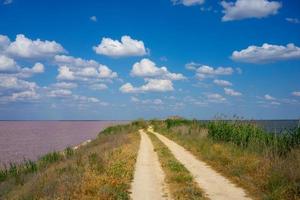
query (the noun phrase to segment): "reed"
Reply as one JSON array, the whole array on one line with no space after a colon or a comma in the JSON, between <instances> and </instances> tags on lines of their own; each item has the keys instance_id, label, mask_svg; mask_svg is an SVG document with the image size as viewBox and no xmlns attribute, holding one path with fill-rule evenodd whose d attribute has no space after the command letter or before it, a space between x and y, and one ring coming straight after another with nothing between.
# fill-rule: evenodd
<instances>
[{"instance_id":1,"label":"reed","mask_svg":"<svg viewBox=\"0 0 300 200\"><path fill-rule=\"evenodd\" d=\"M247 189L252 196L256 199L289 200L300 200L300 150L299 135L300 129L286 130L279 134L268 133L256 126L250 121L247 122L238 120L217 120L209 122L204 122L193 120L163 120L165 121L152 120L152 124L155 130L163 134L184 147L200 159L206 162L215 169L230 179L235 183Z\"/></svg>"},{"instance_id":2,"label":"reed","mask_svg":"<svg viewBox=\"0 0 300 200\"><path fill-rule=\"evenodd\" d=\"M212 122L208 123L208 136L216 141L230 142L243 148L247 148L249 147L254 150L261 151L270 151L275 154L282 156L286 155L289 152L294 148L299 147L300 143L300 127L292 130L286 130L281 133L277 134L271 134L266 132L262 129L258 127L254 124L240 121L229 121L217 120Z\"/></svg>"}]
</instances>

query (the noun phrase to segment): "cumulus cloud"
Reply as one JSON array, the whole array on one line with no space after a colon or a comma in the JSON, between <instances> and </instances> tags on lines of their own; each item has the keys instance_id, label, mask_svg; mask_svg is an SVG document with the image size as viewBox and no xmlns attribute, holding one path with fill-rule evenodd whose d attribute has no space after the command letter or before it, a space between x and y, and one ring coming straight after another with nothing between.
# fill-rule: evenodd
<instances>
[{"instance_id":1,"label":"cumulus cloud","mask_svg":"<svg viewBox=\"0 0 300 200\"><path fill-rule=\"evenodd\" d=\"M214 68L210 66L198 64L198 65L195 62L193 65L194 67L198 66L198 68L196 68L196 77L200 80L202 80L206 78L212 78L216 76L232 75L234 73L234 69L230 67L222 67Z\"/></svg>"},{"instance_id":2,"label":"cumulus cloud","mask_svg":"<svg viewBox=\"0 0 300 200\"><path fill-rule=\"evenodd\" d=\"M8 74L12 76L24 78L27 78L32 76L35 74L43 73L44 71L44 65L41 63L35 63L33 67L31 68L23 67L25 68L20 67L15 61L15 60L11 58L6 56L7 55L1 55L0 53L0 73L4 74Z\"/></svg>"},{"instance_id":3,"label":"cumulus cloud","mask_svg":"<svg viewBox=\"0 0 300 200\"><path fill-rule=\"evenodd\" d=\"M157 79L146 79L146 84L143 85L139 87L134 87L131 83L127 83L123 85L120 87L120 91L124 93L131 93L150 92L163 92L170 91L174 90L172 81L171 80Z\"/></svg>"},{"instance_id":4,"label":"cumulus cloud","mask_svg":"<svg viewBox=\"0 0 300 200\"><path fill-rule=\"evenodd\" d=\"M60 80L67 80L72 81L70 80L75 80L75 77L73 71L71 71L69 67L65 66L60 66L58 70L59 74L57 75L57 79Z\"/></svg>"},{"instance_id":5,"label":"cumulus cloud","mask_svg":"<svg viewBox=\"0 0 300 200\"><path fill-rule=\"evenodd\" d=\"M3 35L0 35L0 52L4 51L9 45L10 44L10 40L7 36Z\"/></svg>"},{"instance_id":6,"label":"cumulus cloud","mask_svg":"<svg viewBox=\"0 0 300 200\"><path fill-rule=\"evenodd\" d=\"M178 80L182 80L186 78L181 74L178 74L169 72L167 68L163 66L164 67L157 67L155 63L154 62L150 60L145 58L140 61L135 63L132 68L131 73L132 76L141 77L158 77L163 79Z\"/></svg>"},{"instance_id":7,"label":"cumulus cloud","mask_svg":"<svg viewBox=\"0 0 300 200\"><path fill-rule=\"evenodd\" d=\"M202 65L194 62L190 62L190 63L185 64L185 68L188 70L194 71L195 70Z\"/></svg>"},{"instance_id":8,"label":"cumulus cloud","mask_svg":"<svg viewBox=\"0 0 300 200\"><path fill-rule=\"evenodd\" d=\"M292 92L292 95L295 96L300 97L300 91L296 91Z\"/></svg>"},{"instance_id":9,"label":"cumulus cloud","mask_svg":"<svg viewBox=\"0 0 300 200\"><path fill-rule=\"evenodd\" d=\"M236 91L230 88L224 88L224 91L226 95L233 96L240 96L243 94L241 93Z\"/></svg>"},{"instance_id":10,"label":"cumulus cloud","mask_svg":"<svg viewBox=\"0 0 300 200\"><path fill-rule=\"evenodd\" d=\"M13 102L24 101L31 102L31 101L39 99L41 97L36 93L36 89L38 89L38 85L34 82L31 82L19 79L19 78L14 76L10 74L0 74L0 99L1 103L8 103Z\"/></svg>"},{"instance_id":11,"label":"cumulus cloud","mask_svg":"<svg viewBox=\"0 0 300 200\"><path fill-rule=\"evenodd\" d=\"M276 98L268 94L266 94L265 96L264 94L264 99L267 100L272 101L276 100Z\"/></svg>"},{"instance_id":12,"label":"cumulus cloud","mask_svg":"<svg viewBox=\"0 0 300 200\"><path fill-rule=\"evenodd\" d=\"M0 72L15 72L19 69L16 62L12 59L4 55L0 55Z\"/></svg>"},{"instance_id":13,"label":"cumulus cloud","mask_svg":"<svg viewBox=\"0 0 300 200\"><path fill-rule=\"evenodd\" d=\"M275 45L264 43L261 47L252 45L245 49L240 51L234 51L232 54L231 58L236 61L251 63L262 63L294 59L299 59L300 57L300 48L296 46L292 43L285 45L287 46Z\"/></svg>"},{"instance_id":14,"label":"cumulus cloud","mask_svg":"<svg viewBox=\"0 0 300 200\"><path fill-rule=\"evenodd\" d=\"M216 85L224 87L232 86L233 84L231 82L224 80L220 80L216 79L213 81Z\"/></svg>"},{"instance_id":15,"label":"cumulus cloud","mask_svg":"<svg viewBox=\"0 0 300 200\"><path fill-rule=\"evenodd\" d=\"M57 77L58 80L66 80L70 81L75 80L91 82L92 81L100 81L106 79L112 79L118 77L117 73L112 71L112 70L105 65L99 63L93 60L86 60L79 58L75 58L71 56L60 55L54 56L55 64L59 65L58 71L59 73Z\"/></svg>"},{"instance_id":16,"label":"cumulus cloud","mask_svg":"<svg viewBox=\"0 0 300 200\"><path fill-rule=\"evenodd\" d=\"M14 102L21 101L27 101L25 102L36 100L40 98L40 95L35 92L37 91L33 91L29 90L31 91L25 91L14 93L9 97L9 100Z\"/></svg>"},{"instance_id":17,"label":"cumulus cloud","mask_svg":"<svg viewBox=\"0 0 300 200\"><path fill-rule=\"evenodd\" d=\"M35 40L28 39L25 35L21 34L16 35L16 40L12 42L6 39L4 35L0 41L0 45L1 45L0 49L2 49L3 53L14 57L27 58L43 58L56 55L57 54L66 52L62 46L58 43L54 41L43 41L39 39Z\"/></svg>"},{"instance_id":18,"label":"cumulus cloud","mask_svg":"<svg viewBox=\"0 0 300 200\"><path fill-rule=\"evenodd\" d=\"M229 68L219 67L215 69L214 68L209 66L204 65L202 66L197 69L197 73L211 75L231 75L233 73L233 69L229 67L227 67Z\"/></svg>"},{"instance_id":19,"label":"cumulus cloud","mask_svg":"<svg viewBox=\"0 0 300 200\"><path fill-rule=\"evenodd\" d=\"M206 1L204 0L171 0L171 2L175 5L181 4L185 6L191 6L200 5L204 3Z\"/></svg>"},{"instance_id":20,"label":"cumulus cloud","mask_svg":"<svg viewBox=\"0 0 300 200\"><path fill-rule=\"evenodd\" d=\"M227 21L240 20L248 18L263 18L268 16L277 14L279 9L282 7L281 3L276 1L262 0L237 0L236 2L232 2L222 1L220 5L224 8L223 13L226 14L222 17L222 21Z\"/></svg>"},{"instance_id":21,"label":"cumulus cloud","mask_svg":"<svg viewBox=\"0 0 300 200\"><path fill-rule=\"evenodd\" d=\"M3 90L7 91L11 90L14 91L31 90L33 91L34 90L39 87L37 85L35 82L31 82L19 79L19 78L12 76L0 74L0 91Z\"/></svg>"},{"instance_id":22,"label":"cumulus cloud","mask_svg":"<svg viewBox=\"0 0 300 200\"><path fill-rule=\"evenodd\" d=\"M129 36L125 36L127 35L121 37L121 41L110 39L112 38L103 38L101 42L98 46L94 46L93 49L97 54L103 55L111 57L116 57L137 56L142 56L147 54L147 50L144 45L143 41L140 41L133 39Z\"/></svg>"},{"instance_id":23,"label":"cumulus cloud","mask_svg":"<svg viewBox=\"0 0 300 200\"><path fill-rule=\"evenodd\" d=\"M26 68L28 67L23 68L19 68L18 73L17 72L16 76L24 78L28 78L36 74L39 74L44 73L45 69L44 65L41 63L35 63L33 67L31 68Z\"/></svg>"}]
</instances>

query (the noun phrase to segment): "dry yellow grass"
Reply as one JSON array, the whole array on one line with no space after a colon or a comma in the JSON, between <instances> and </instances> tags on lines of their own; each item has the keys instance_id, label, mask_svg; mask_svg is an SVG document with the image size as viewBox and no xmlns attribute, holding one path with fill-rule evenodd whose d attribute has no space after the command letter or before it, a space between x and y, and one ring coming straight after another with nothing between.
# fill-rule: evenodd
<instances>
[{"instance_id":1,"label":"dry yellow grass","mask_svg":"<svg viewBox=\"0 0 300 200\"><path fill-rule=\"evenodd\" d=\"M136 131L138 126L126 125L129 127L118 127L105 132L90 143L78 149L73 155L69 157L51 164L35 173L29 174L22 177L24 180L22 184L17 184L11 179L0 183L1 194L0 199L76 199L80 200L91 199L129 199L129 190L131 181L133 177L134 165L136 160L139 143L139 136Z\"/></svg>"}]
</instances>

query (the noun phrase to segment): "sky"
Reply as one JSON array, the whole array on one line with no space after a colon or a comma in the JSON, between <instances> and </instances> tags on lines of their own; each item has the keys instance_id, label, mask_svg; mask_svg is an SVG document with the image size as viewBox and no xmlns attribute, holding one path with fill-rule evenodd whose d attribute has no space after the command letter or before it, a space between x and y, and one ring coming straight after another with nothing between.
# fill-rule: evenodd
<instances>
[{"instance_id":1,"label":"sky","mask_svg":"<svg viewBox=\"0 0 300 200\"><path fill-rule=\"evenodd\" d=\"M104 0L100 1L92 0L65 1L61 0L0 0L0 120L121 120L161 118L176 115L188 118L211 119L216 117L229 118L236 116L247 119L300 119L300 1L256 0L226 0L222 1L204 0Z\"/></svg>"}]
</instances>

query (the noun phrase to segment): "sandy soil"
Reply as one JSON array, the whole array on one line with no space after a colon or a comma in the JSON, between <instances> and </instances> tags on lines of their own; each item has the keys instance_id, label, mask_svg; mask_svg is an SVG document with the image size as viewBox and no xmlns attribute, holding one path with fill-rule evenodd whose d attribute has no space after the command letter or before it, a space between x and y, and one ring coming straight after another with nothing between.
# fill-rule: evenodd
<instances>
[{"instance_id":1,"label":"sandy soil","mask_svg":"<svg viewBox=\"0 0 300 200\"><path fill-rule=\"evenodd\" d=\"M189 152L179 145L160 134L153 131L151 127L147 130L153 133L167 146L174 155L178 161L180 161L190 172L199 186L206 194L209 199L216 200L250 200L250 198L246 197L246 193L242 188L238 187L232 183L230 181L214 170L204 162L199 160Z\"/></svg>"},{"instance_id":2,"label":"sandy soil","mask_svg":"<svg viewBox=\"0 0 300 200\"><path fill-rule=\"evenodd\" d=\"M155 153L154 148L148 135L142 130L140 130L141 137L140 148L138 153L137 162L135 168L134 179L131 188L131 198L134 200L163 200L170 199L168 194L169 194L165 183L164 182L165 175L160 165L157 154Z\"/></svg>"}]
</instances>

